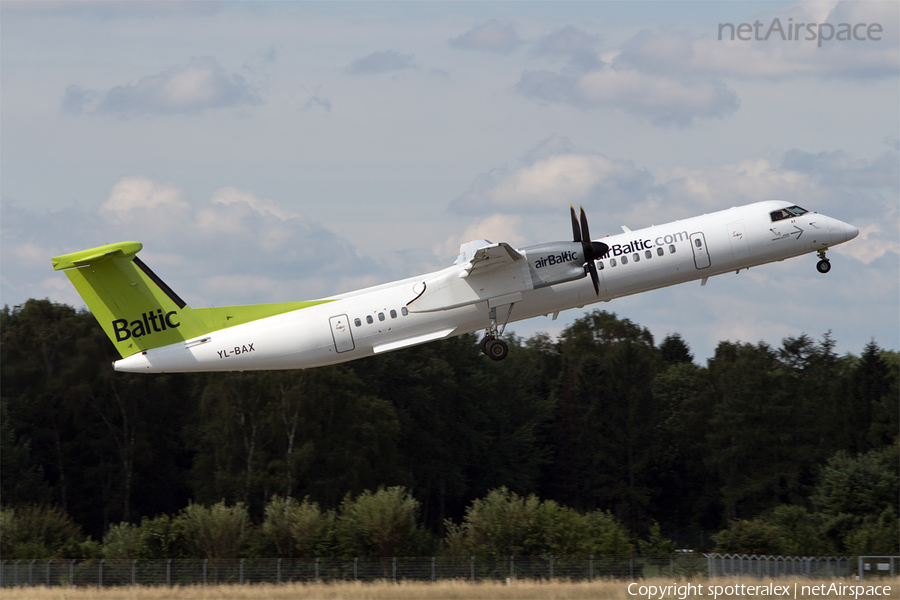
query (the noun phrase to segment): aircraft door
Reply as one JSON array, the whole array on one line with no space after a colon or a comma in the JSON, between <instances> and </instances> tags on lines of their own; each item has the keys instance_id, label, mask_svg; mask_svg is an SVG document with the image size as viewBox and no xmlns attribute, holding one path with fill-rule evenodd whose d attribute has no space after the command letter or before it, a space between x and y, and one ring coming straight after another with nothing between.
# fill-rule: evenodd
<instances>
[{"instance_id":1,"label":"aircraft door","mask_svg":"<svg viewBox=\"0 0 900 600\"><path fill-rule=\"evenodd\" d=\"M329 318L335 348L338 353L346 352L354 349L355 345L350 327L350 321L347 315L338 315Z\"/></svg>"},{"instance_id":2,"label":"aircraft door","mask_svg":"<svg viewBox=\"0 0 900 600\"><path fill-rule=\"evenodd\" d=\"M750 257L749 242L745 230L743 221L737 221L728 224L726 227L730 241L734 259L737 261L742 261Z\"/></svg>"},{"instance_id":3,"label":"aircraft door","mask_svg":"<svg viewBox=\"0 0 900 600\"><path fill-rule=\"evenodd\" d=\"M704 236L702 232L690 234L691 247L693 252L695 265L697 269L703 269L710 266L710 260Z\"/></svg>"}]
</instances>

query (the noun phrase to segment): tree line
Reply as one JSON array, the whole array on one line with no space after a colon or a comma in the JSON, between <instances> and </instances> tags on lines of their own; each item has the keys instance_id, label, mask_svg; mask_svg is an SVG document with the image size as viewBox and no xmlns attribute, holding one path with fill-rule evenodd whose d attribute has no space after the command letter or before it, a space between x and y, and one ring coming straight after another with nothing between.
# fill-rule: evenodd
<instances>
[{"instance_id":1,"label":"tree line","mask_svg":"<svg viewBox=\"0 0 900 600\"><path fill-rule=\"evenodd\" d=\"M647 329L608 312L594 311L575 321L555 341L544 335L510 340L510 355L500 364L481 355L475 335L467 335L340 365L303 371L146 375L116 373L109 365L118 355L90 313L40 299L1 311L0 486L5 522L22 532L51 514L74 527L55 551L71 555L104 552L114 538L158 541L164 522L179 532L179 555L202 555L190 524L204 511L241 515L245 539L236 551L248 556L285 552L318 555L385 552L351 539L350 508L386 495L413 511L414 536L396 553L448 551L476 554L488 543L468 519L491 506L531 543L509 543L503 552L602 553L601 548L663 550L678 547L802 554L896 552L900 356L871 342L857 355L836 355L832 336L786 338L779 347L721 341L706 366L697 365L682 338L674 333L657 344ZM322 538L311 547L272 539L275 513L319 513ZM11 556L13 540L4 534L3 557ZM610 530L623 534L619 542L604 537Z\"/></svg>"}]
</instances>

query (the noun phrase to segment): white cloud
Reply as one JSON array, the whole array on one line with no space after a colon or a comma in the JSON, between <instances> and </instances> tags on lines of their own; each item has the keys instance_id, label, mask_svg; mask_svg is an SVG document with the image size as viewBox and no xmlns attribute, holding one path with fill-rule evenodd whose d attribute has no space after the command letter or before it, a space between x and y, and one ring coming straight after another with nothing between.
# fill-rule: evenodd
<instances>
[{"instance_id":1,"label":"white cloud","mask_svg":"<svg viewBox=\"0 0 900 600\"><path fill-rule=\"evenodd\" d=\"M58 287L46 283L66 278L49 278L51 256L124 240L136 240L143 243L142 258L181 295L195 305L304 300L338 293L342 283L386 279L384 266L370 260L362 261L350 242L272 201L233 187L219 188L207 203L194 204L187 201L179 188L146 177L128 176L113 185L108 199L94 214L72 208L60 212L42 213L3 204L4 294L58 297ZM66 296L66 301L81 305L76 296Z\"/></svg>"},{"instance_id":2,"label":"white cloud","mask_svg":"<svg viewBox=\"0 0 900 600\"><path fill-rule=\"evenodd\" d=\"M695 118L725 117L738 109L739 102L736 94L719 81L707 78L681 77L643 73L637 70L604 67L581 74L565 74L548 71L525 71L516 85L517 91L526 97L549 102L559 102L585 109L616 108L648 118L653 124L664 126L670 125L689 126Z\"/></svg>"},{"instance_id":3,"label":"white cloud","mask_svg":"<svg viewBox=\"0 0 900 600\"><path fill-rule=\"evenodd\" d=\"M477 26L458 37L452 39L447 42L453 48L503 54L510 54L520 43L519 37L512 23L502 23L495 20L491 20L483 24Z\"/></svg>"},{"instance_id":4,"label":"white cloud","mask_svg":"<svg viewBox=\"0 0 900 600\"><path fill-rule=\"evenodd\" d=\"M522 245L524 241L521 231L522 225L522 218L516 215L500 214L495 214L471 223L460 235L451 235L442 243L435 245L433 249L434 254L438 256L457 256L460 245L475 240L488 240L494 243L505 242L515 247Z\"/></svg>"},{"instance_id":5,"label":"white cloud","mask_svg":"<svg viewBox=\"0 0 900 600\"><path fill-rule=\"evenodd\" d=\"M138 209L154 209L162 206L167 210L184 210L189 206L183 199L182 190L142 176L129 176L123 178L113 186L109 198L100 208L100 214L120 216L126 218Z\"/></svg>"},{"instance_id":6,"label":"white cloud","mask_svg":"<svg viewBox=\"0 0 900 600\"><path fill-rule=\"evenodd\" d=\"M569 204L609 202L640 199L653 195L652 178L649 172L636 168L630 161L612 160L602 155L570 152L571 145L559 138L552 138L542 142L525 156L529 163L515 170L499 169L478 176L468 191L451 202L450 211L467 214L481 214L498 211L505 213L531 212L551 210L564 211ZM563 151L558 154L552 154L554 147Z\"/></svg>"},{"instance_id":7,"label":"white cloud","mask_svg":"<svg viewBox=\"0 0 900 600\"><path fill-rule=\"evenodd\" d=\"M86 90L76 85L70 85L65 93L62 105L62 111L73 115L85 112L122 116L193 114L210 109L258 104L262 101L239 74L228 75L214 58L193 58L186 66L171 68L161 73L143 77L137 83L118 86L106 91Z\"/></svg>"},{"instance_id":8,"label":"white cloud","mask_svg":"<svg viewBox=\"0 0 900 600\"><path fill-rule=\"evenodd\" d=\"M573 26L569 25L537 40L534 45L533 52L536 56L557 57L566 57L572 65L579 69L587 70L600 67L602 63L598 57L597 48L602 36L589 34Z\"/></svg>"}]
</instances>

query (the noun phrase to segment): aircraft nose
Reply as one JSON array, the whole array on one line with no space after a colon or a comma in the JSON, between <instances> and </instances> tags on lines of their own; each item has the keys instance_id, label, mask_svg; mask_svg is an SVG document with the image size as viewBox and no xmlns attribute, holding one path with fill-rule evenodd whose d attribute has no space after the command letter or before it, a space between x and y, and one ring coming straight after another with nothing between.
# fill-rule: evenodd
<instances>
[{"instance_id":1,"label":"aircraft nose","mask_svg":"<svg viewBox=\"0 0 900 600\"><path fill-rule=\"evenodd\" d=\"M843 225L845 237L845 240L848 241L857 237L859 233L859 229L852 225L848 223L844 222Z\"/></svg>"}]
</instances>

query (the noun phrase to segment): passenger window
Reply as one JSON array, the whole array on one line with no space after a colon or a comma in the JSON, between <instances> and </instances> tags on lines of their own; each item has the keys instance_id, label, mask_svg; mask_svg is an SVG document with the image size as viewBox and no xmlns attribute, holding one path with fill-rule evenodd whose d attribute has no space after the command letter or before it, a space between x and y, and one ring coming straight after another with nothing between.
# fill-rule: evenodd
<instances>
[{"instance_id":1,"label":"passenger window","mask_svg":"<svg viewBox=\"0 0 900 600\"><path fill-rule=\"evenodd\" d=\"M390 315L392 319L396 318L397 316L397 314L396 310L392 309L390 311Z\"/></svg>"},{"instance_id":2,"label":"passenger window","mask_svg":"<svg viewBox=\"0 0 900 600\"><path fill-rule=\"evenodd\" d=\"M610 259L610 263L611 267L615 267L617 264L615 257Z\"/></svg>"},{"instance_id":3,"label":"passenger window","mask_svg":"<svg viewBox=\"0 0 900 600\"><path fill-rule=\"evenodd\" d=\"M597 261L597 265L599 270L603 270L605 268L604 265L603 261Z\"/></svg>"},{"instance_id":4,"label":"passenger window","mask_svg":"<svg viewBox=\"0 0 900 600\"><path fill-rule=\"evenodd\" d=\"M674 245L670 245L669 248L669 252L671 253L675 253L675 249L676 250Z\"/></svg>"},{"instance_id":5,"label":"passenger window","mask_svg":"<svg viewBox=\"0 0 900 600\"><path fill-rule=\"evenodd\" d=\"M354 323L356 327L360 327L361 325L361 321L359 318L355 318Z\"/></svg>"},{"instance_id":6,"label":"passenger window","mask_svg":"<svg viewBox=\"0 0 900 600\"><path fill-rule=\"evenodd\" d=\"M694 244L695 242L695 246L699 248L702 247L702 242L700 238L696 238Z\"/></svg>"},{"instance_id":7,"label":"passenger window","mask_svg":"<svg viewBox=\"0 0 900 600\"><path fill-rule=\"evenodd\" d=\"M628 262L628 257L623 255L621 258L621 261L623 265L627 264Z\"/></svg>"},{"instance_id":8,"label":"passenger window","mask_svg":"<svg viewBox=\"0 0 900 600\"><path fill-rule=\"evenodd\" d=\"M371 315L367 315L366 320L367 324L373 324L374 321L372 316Z\"/></svg>"},{"instance_id":9,"label":"passenger window","mask_svg":"<svg viewBox=\"0 0 900 600\"><path fill-rule=\"evenodd\" d=\"M658 247L657 250L657 252L658 256L662 256L664 255L664 251L662 247Z\"/></svg>"},{"instance_id":10,"label":"passenger window","mask_svg":"<svg viewBox=\"0 0 900 600\"><path fill-rule=\"evenodd\" d=\"M403 316L407 316L408 314L408 310L406 307L402 307L401 309L401 313Z\"/></svg>"},{"instance_id":11,"label":"passenger window","mask_svg":"<svg viewBox=\"0 0 900 600\"><path fill-rule=\"evenodd\" d=\"M652 257L652 252L649 250L645 250L645 256L648 260L649 259Z\"/></svg>"},{"instance_id":12,"label":"passenger window","mask_svg":"<svg viewBox=\"0 0 900 600\"><path fill-rule=\"evenodd\" d=\"M635 253L634 252L633 257L634 262L639 262L640 258L640 257L639 253Z\"/></svg>"},{"instance_id":13,"label":"passenger window","mask_svg":"<svg viewBox=\"0 0 900 600\"><path fill-rule=\"evenodd\" d=\"M383 321L385 320L385 316L383 312L379 312L378 315L378 317L379 321Z\"/></svg>"}]
</instances>

